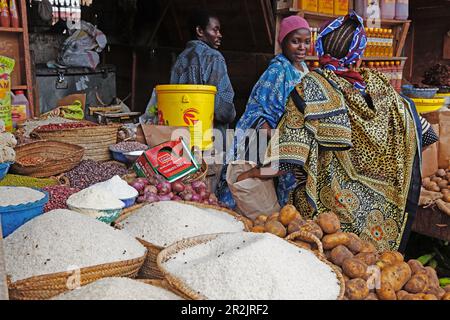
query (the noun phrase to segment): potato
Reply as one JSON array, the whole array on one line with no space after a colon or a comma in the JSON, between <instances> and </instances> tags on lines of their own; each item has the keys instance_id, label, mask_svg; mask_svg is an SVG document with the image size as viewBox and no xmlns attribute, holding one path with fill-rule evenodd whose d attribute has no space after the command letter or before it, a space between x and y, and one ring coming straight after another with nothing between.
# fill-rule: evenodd
<instances>
[{"instance_id":1,"label":"potato","mask_svg":"<svg viewBox=\"0 0 450 320\"><path fill-rule=\"evenodd\" d=\"M417 294L407 294L403 296L402 300L424 300L424 298L425 294L421 293Z\"/></svg>"},{"instance_id":2,"label":"potato","mask_svg":"<svg viewBox=\"0 0 450 320\"><path fill-rule=\"evenodd\" d=\"M267 222L268 216L264 215L261 215L256 218L254 223L256 226L263 225Z\"/></svg>"},{"instance_id":3,"label":"potato","mask_svg":"<svg viewBox=\"0 0 450 320\"><path fill-rule=\"evenodd\" d=\"M441 178L446 176L446 171L444 169L440 169L436 172L436 176L438 177L442 177Z\"/></svg>"},{"instance_id":4,"label":"potato","mask_svg":"<svg viewBox=\"0 0 450 320\"><path fill-rule=\"evenodd\" d=\"M429 267L426 267L422 270L424 271L420 271L417 273L424 273L428 275L429 281L429 286L432 287L438 287L440 286L439 279L436 272L433 268Z\"/></svg>"},{"instance_id":5,"label":"potato","mask_svg":"<svg viewBox=\"0 0 450 320\"><path fill-rule=\"evenodd\" d=\"M332 249L340 245L348 245L350 241L350 237L349 237L348 233L344 233L340 232L340 233L325 235L322 240L323 248L326 249Z\"/></svg>"},{"instance_id":6,"label":"potato","mask_svg":"<svg viewBox=\"0 0 450 320\"><path fill-rule=\"evenodd\" d=\"M330 261L331 261L331 250L324 250L324 254L327 260Z\"/></svg>"},{"instance_id":7,"label":"potato","mask_svg":"<svg viewBox=\"0 0 450 320\"><path fill-rule=\"evenodd\" d=\"M287 233L290 234L291 234L300 230L300 226L304 224L304 222L302 222L299 220L295 220L290 223L289 224L287 228Z\"/></svg>"},{"instance_id":8,"label":"potato","mask_svg":"<svg viewBox=\"0 0 450 320\"><path fill-rule=\"evenodd\" d=\"M443 180L442 177L434 177L430 179L432 180L431 181L436 183L436 184Z\"/></svg>"},{"instance_id":9,"label":"potato","mask_svg":"<svg viewBox=\"0 0 450 320\"><path fill-rule=\"evenodd\" d=\"M272 214L267 218L266 223L269 221L278 221L279 215L279 213L277 212Z\"/></svg>"},{"instance_id":10,"label":"potato","mask_svg":"<svg viewBox=\"0 0 450 320\"><path fill-rule=\"evenodd\" d=\"M354 254L357 254L362 250L363 246L363 242L356 234L352 233L348 233L348 235L350 238L350 240L348 244L346 245L349 250Z\"/></svg>"},{"instance_id":11,"label":"potato","mask_svg":"<svg viewBox=\"0 0 450 320\"><path fill-rule=\"evenodd\" d=\"M369 290L366 282L362 279L353 279L346 282L346 283L345 295L351 300L363 300L369 296Z\"/></svg>"},{"instance_id":12,"label":"potato","mask_svg":"<svg viewBox=\"0 0 450 320\"><path fill-rule=\"evenodd\" d=\"M342 266L343 262L347 259L353 258L353 254L346 247L342 245L340 245L336 247L331 251L331 262L336 265L341 266Z\"/></svg>"},{"instance_id":13,"label":"potato","mask_svg":"<svg viewBox=\"0 0 450 320\"><path fill-rule=\"evenodd\" d=\"M286 228L296 217L300 216L300 215L294 205L287 205L281 209L278 219Z\"/></svg>"},{"instance_id":14,"label":"potato","mask_svg":"<svg viewBox=\"0 0 450 320\"><path fill-rule=\"evenodd\" d=\"M363 253L376 253L377 251L376 247L370 242L367 241L363 241L363 246L360 252Z\"/></svg>"},{"instance_id":15,"label":"potato","mask_svg":"<svg viewBox=\"0 0 450 320\"><path fill-rule=\"evenodd\" d=\"M413 275L419 272L420 271L425 271L425 269L421 263L421 262L415 259L412 259L407 262L411 269Z\"/></svg>"},{"instance_id":16,"label":"potato","mask_svg":"<svg viewBox=\"0 0 450 320\"><path fill-rule=\"evenodd\" d=\"M432 294L436 296L440 301L442 298L446 293L444 289L438 286L437 287L431 286L425 291L425 294Z\"/></svg>"},{"instance_id":17,"label":"potato","mask_svg":"<svg viewBox=\"0 0 450 320\"><path fill-rule=\"evenodd\" d=\"M443 180L439 182L438 183L438 187L441 189L446 189L448 185L448 181L447 180Z\"/></svg>"},{"instance_id":18,"label":"potato","mask_svg":"<svg viewBox=\"0 0 450 320\"><path fill-rule=\"evenodd\" d=\"M422 180L422 184L423 186L428 185L431 181L432 180L428 177L427 177Z\"/></svg>"},{"instance_id":19,"label":"potato","mask_svg":"<svg viewBox=\"0 0 450 320\"><path fill-rule=\"evenodd\" d=\"M364 278L366 274L368 266L362 261L358 259L354 258L350 258L343 261L342 268L343 272L350 278L352 279L357 278Z\"/></svg>"},{"instance_id":20,"label":"potato","mask_svg":"<svg viewBox=\"0 0 450 320\"><path fill-rule=\"evenodd\" d=\"M413 275L409 281L408 281L404 287L404 291L405 290L410 293L421 293L426 291L428 287L428 281L429 283L428 277L427 275L422 273L423 274L417 274Z\"/></svg>"},{"instance_id":21,"label":"potato","mask_svg":"<svg viewBox=\"0 0 450 320\"><path fill-rule=\"evenodd\" d=\"M379 299L376 293L370 292L369 295L363 300L379 300Z\"/></svg>"},{"instance_id":22,"label":"potato","mask_svg":"<svg viewBox=\"0 0 450 320\"><path fill-rule=\"evenodd\" d=\"M441 300L443 300L450 301L450 292L446 292L442 297Z\"/></svg>"},{"instance_id":23,"label":"potato","mask_svg":"<svg viewBox=\"0 0 450 320\"><path fill-rule=\"evenodd\" d=\"M447 292L450 292L450 285L446 285L443 289Z\"/></svg>"},{"instance_id":24,"label":"potato","mask_svg":"<svg viewBox=\"0 0 450 320\"><path fill-rule=\"evenodd\" d=\"M377 295L380 300L397 300L396 292L395 291L389 283L382 283L381 288L377 289L376 291Z\"/></svg>"},{"instance_id":25,"label":"potato","mask_svg":"<svg viewBox=\"0 0 450 320\"><path fill-rule=\"evenodd\" d=\"M319 226L318 224L311 220L307 220L304 224L300 226L300 231L302 231L310 233L317 237L318 239L322 239L323 235L323 231L322 230Z\"/></svg>"},{"instance_id":26,"label":"potato","mask_svg":"<svg viewBox=\"0 0 450 320\"><path fill-rule=\"evenodd\" d=\"M445 202L450 203L450 192L448 192L444 194L443 199Z\"/></svg>"},{"instance_id":27,"label":"potato","mask_svg":"<svg viewBox=\"0 0 450 320\"><path fill-rule=\"evenodd\" d=\"M272 220L265 223L265 231L273 234L281 238L285 238L286 236L286 228L278 221Z\"/></svg>"},{"instance_id":28,"label":"potato","mask_svg":"<svg viewBox=\"0 0 450 320\"><path fill-rule=\"evenodd\" d=\"M435 295L431 294L427 294L423 296L423 300L438 300L438 299Z\"/></svg>"},{"instance_id":29,"label":"potato","mask_svg":"<svg viewBox=\"0 0 450 320\"><path fill-rule=\"evenodd\" d=\"M340 221L338 217L335 213L331 212L326 212L319 215L316 221L325 234L332 234L337 232L341 227Z\"/></svg>"},{"instance_id":30,"label":"potato","mask_svg":"<svg viewBox=\"0 0 450 320\"><path fill-rule=\"evenodd\" d=\"M343 274L343 278L345 282L346 283L351 280L347 275Z\"/></svg>"},{"instance_id":31,"label":"potato","mask_svg":"<svg viewBox=\"0 0 450 320\"><path fill-rule=\"evenodd\" d=\"M402 289L404 285L408 282L411 277L411 270L408 264L403 262L392 265L386 266L381 272L381 284L387 283L391 285L393 290L396 292Z\"/></svg>"},{"instance_id":32,"label":"potato","mask_svg":"<svg viewBox=\"0 0 450 320\"><path fill-rule=\"evenodd\" d=\"M378 259L377 254L373 253L365 252L355 255L357 256L354 257L362 261L367 265L369 266L374 265L377 261Z\"/></svg>"},{"instance_id":33,"label":"potato","mask_svg":"<svg viewBox=\"0 0 450 320\"><path fill-rule=\"evenodd\" d=\"M404 297L409 294L408 292L404 290L401 290L396 293L398 301L399 300L403 300Z\"/></svg>"},{"instance_id":34,"label":"potato","mask_svg":"<svg viewBox=\"0 0 450 320\"><path fill-rule=\"evenodd\" d=\"M392 251L385 251L387 252L383 252L380 257L380 261L388 265L392 265L394 264L403 262L404 260L403 256L398 252Z\"/></svg>"},{"instance_id":35,"label":"potato","mask_svg":"<svg viewBox=\"0 0 450 320\"><path fill-rule=\"evenodd\" d=\"M428 184L429 185L424 186L427 190L432 191L439 192L440 190L440 189L437 184L437 183L433 181Z\"/></svg>"},{"instance_id":36,"label":"potato","mask_svg":"<svg viewBox=\"0 0 450 320\"><path fill-rule=\"evenodd\" d=\"M256 233L265 233L265 226L263 225L257 225L250 229L251 232Z\"/></svg>"},{"instance_id":37,"label":"potato","mask_svg":"<svg viewBox=\"0 0 450 320\"><path fill-rule=\"evenodd\" d=\"M312 250L312 248L311 244L300 240L294 240L293 242L297 245L303 248L310 250Z\"/></svg>"}]
</instances>

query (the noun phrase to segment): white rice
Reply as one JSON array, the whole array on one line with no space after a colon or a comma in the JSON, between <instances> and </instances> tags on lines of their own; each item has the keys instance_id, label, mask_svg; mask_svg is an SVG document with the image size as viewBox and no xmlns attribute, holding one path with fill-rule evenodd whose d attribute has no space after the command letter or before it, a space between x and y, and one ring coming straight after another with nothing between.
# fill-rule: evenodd
<instances>
[{"instance_id":1,"label":"white rice","mask_svg":"<svg viewBox=\"0 0 450 320\"><path fill-rule=\"evenodd\" d=\"M300 249L284 240L271 234L242 233L222 234L208 243L181 250L164 264L170 273L185 282L190 288L212 300L336 300L340 291L339 282L336 275L328 265L320 261L312 252Z\"/></svg>"},{"instance_id":2,"label":"white rice","mask_svg":"<svg viewBox=\"0 0 450 320\"><path fill-rule=\"evenodd\" d=\"M53 300L182 300L181 298L168 290L127 278L104 278L75 290L64 293L52 299Z\"/></svg>"},{"instance_id":3,"label":"white rice","mask_svg":"<svg viewBox=\"0 0 450 320\"><path fill-rule=\"evenodd\" d=\"M231 232L237 232L245 230L244 224L235 218L225 213L217 211L207 211L193 206L171 201L161 202L148 205L138 210L124 221L120 223L124 231L137 238L142 239L152 244L162 247L166 247L177 241L187 238L205 234L209 234Z\"/></svg>"},{"instance_id":4,"label":"white rice","mask_svg":"<svg viewBox=\"0 0 450 320\"><path fill-rule=\"evenodd\" d=\"M4 245L7 274L11 276L13 282L35 276L75 270L81 268L139 258L145 255L146 249L137 240L123 232L115 229L102 222L69 210L55 210L34 219L22 226L4 240Z\"/></svg>"},{"instance_id":5,"label":"white rice","mask_svg":"<svg viewBox=\"0 0 450 320\"><path fill-rule=\"evenodd\" d=\"M5 206L14 206L31 203L41 200L45 197L45 193L30 188L22 187L0 187L0 207Z\"/></svg>"}]
</instances>

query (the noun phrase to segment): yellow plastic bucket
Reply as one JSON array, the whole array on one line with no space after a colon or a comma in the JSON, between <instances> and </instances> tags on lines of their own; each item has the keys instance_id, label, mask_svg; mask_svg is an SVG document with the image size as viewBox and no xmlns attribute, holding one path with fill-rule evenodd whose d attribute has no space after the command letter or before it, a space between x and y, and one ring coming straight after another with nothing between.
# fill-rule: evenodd
<instances>
[{"instance_id":1,"label":"yellow plastic bucket","mask_svg":"<svg viewBox=\"0 0 450 320\"><path fill-rule=\"evenodd\" d=\"M439 110L440 109L445 106L445 99L443 98L434 98L430 99L420 98L412 98L416 106L417 111L420 113L427 113Z\"/></svg>"},{"instance_id":2,"label":"yellow plastic bucket","mask_svg":"<svg viewBox=\"0 0 450 320\"><path fill-rule=\"evenodd\" d=\"M202 150L207 150L213 147L213 127L214 113L215 97L217 90L215 86L199 85L160 85L156 87L157 97L158 111L161 122L168 126L186 126L190 128L191 138L191 146L199 147Z\"/></svg>"}]
</instances>

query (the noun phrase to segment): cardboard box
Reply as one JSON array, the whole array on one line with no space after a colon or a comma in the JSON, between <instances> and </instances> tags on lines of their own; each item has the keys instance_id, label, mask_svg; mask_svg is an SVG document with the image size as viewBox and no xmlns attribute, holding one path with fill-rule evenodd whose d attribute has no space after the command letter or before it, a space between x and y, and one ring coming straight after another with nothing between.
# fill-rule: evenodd
<instances>
[{"instance_id":1,"label":"cardboard box","mask_svg":"<svg viewBox=\"0 0 450 320\"><path fill-rule=\"evenodd\" d=\"M318 3L318 12L321 13L333 15L334 13L334 0L320 0Z\"/></svg>"},{"instance_id":2,"label":"cardboard box","mask_svg":"<svg viewBox=\"0 0 450 320\"><path fill-rule=\"evenodd\" d=\"M172 182L176 181L186 176L197 172L201 167L182 139L174 141L169 141L161 144L148 150L140 157L138 159L133 166L134 170L139 177L150 177L156 174L163 176L167 181Z\"/></svg>"},{"instance_id":3,"label":"cardboard box","mask_svg":"<svg viewBox=\"0 0 450 320\"><path fill-rule=\"evenodd\" d=\"M334 0L334 14L340 16L344 16L348 14L349 12L349 0Z\"/></svg>"},{"instance_id":4,"label":"cardboard box","mask_svg":"<svg viewBox=\"0 0 450 320\"><path fill-rule=\"evenodd\" d=\"M298 0L298 9L305 11L312 12L317 12L318 10L318 0Z\"/></svg>"}]
</instances>

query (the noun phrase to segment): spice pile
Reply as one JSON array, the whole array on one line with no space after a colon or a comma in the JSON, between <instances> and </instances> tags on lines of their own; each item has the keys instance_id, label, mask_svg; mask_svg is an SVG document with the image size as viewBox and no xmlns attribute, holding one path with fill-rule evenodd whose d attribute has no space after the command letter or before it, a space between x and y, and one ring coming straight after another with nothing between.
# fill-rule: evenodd
<instances>
[{"instance_id":1,"label":"spice pile","mask_svg":"<svg viewBox=\"0 0 450 320\"><path fill-rule=\"evenodd\" d=\"M122 231L116 230L104 223L78 213L67 210L54 210L38 217L25 224L9 236L4 239L4 246L6 262L6 271L13 282L35 276L63 272L76 269L139 258L144 256L146 250L139 242Z\"/></svg>"},{"instance_id":2,"label":"spice pile","mask_svg":"<svg viewBox=\"0 0 450 320\"><path fill-rule=\"evenodd\" d=\"M99 183L94 185L89 188L94 189L102 189L104 190L116 198L120 200L125 200L135 198L139 195L138 191L132 187L128 185L126 181L121 179L119 176L114 176L114 177L104 182Z\"/></svg>"},{"instance_id":3,"label":"spice pile","mask_svg":"<svg viewBox=\"0 0 450 320\"><path fill-rule=\"evenodd\" d=\"M80 189L84 189L97 183L106 181L117 175L121 176L126 175L128 171L126 167L119 163L111 161L102 163L91 160L83 160L79 165L70 171L64 174L69 179L71 187Z\"/></svg>"},{"instance_id":4,"label":"spice pile","mask_svg":"<svg viewBox=\"0 0 450 320\"><path fill-rule=\"evenodd\" d=\"M149 148L147 145L139 143L140 142L135 142L129 141L131 142L121 142L117 144L110 146L110 150L114 152L119 152L124 153L136 151L144 151L148 149Z\"/></svg>"},{"instance_id":5,"label":"spice pile","mask_svg":"<svg viewBox=\"0 0 450 320\"><path fill-rule=\"evenodd\" d=\"M0 186L12 186L21 187L38 188L38 189L50 186L54 186L58 184L58 180L50 178L46 179L37 178L26 176L9 174L0 182Z\"/></svg>"},{"instance_id":6,"label":"spice pile","mask_svg":"<svg viewBox=\"0 0 450 320\"><path fill-rule=\"evenodd\" d=\"M228 232L236 232L245 230L244 224L231 215L220 212L208 212L204 210L193 206L175 202L161 202L147 205L137 210L129 217L120 223L122 230L137 238L141 239L160 247L165 247L179 240L204 234L210 234Z\"/></svg>"},{"instance_id":7,"label":"spice pile","mask_svg":"<svg viewBox=\"0 0 450 320\"><path fill-rule=\"evenodd\" d=\"M75 188L71 188L67 186L58 185L56 186L52 186L41 189L49 193L49 201L44 208L44 212L47 212L58 209L66 209L68 208L66 203L68 198L72 195L80 191L80 190Z\"/></svg>"},{"instance_id":8,"label":"spice pile","mask_svg":"<svg viewBox=\"0 0 450 320\"><path fill-rule=\"evenodd\" d=\"M423 83L428 85L439 86L450 86L450 66L443 64L436 64L436 65L432 67L424 73L424 78Z\"/></svg>"},{"instance_id":9,"label":"spice pile","mask_svg":"<svg viewBox=\"0 0 450 320\"><path fill-rule=\"evenodd\" d=\"M79 208L97 210L109 210L120 209L124 207L124 203L115 197L114 195L103 189L90 187L72 195L67 199L67 206L74 208Z\"/></svg>"},{"instance_id":10,"label":"spice pile","mask_svg":"<svg viewBox=\"0 0 450 320\"><path fill-rule=\"evenodd\" d=\"M31 133L37 128L45 126L51 124L72 123L75 122L75 121L59 117L54 117L56 118L51 118L43 120L28 120L24 122L23 127L22 129L19 129L19 134L23 135L26 138L30 138Z\"/></svg>"},{"instance_id":11,"label":"spice pile","mask_svg":"<svg viewBox=\"0 0 450 320\"><path fill-rule=\"evenodd\" d=\"M168 290L127 278L104 278L82 287L82 288L68 292L54 298L51 300L180 300L182 299Z\"/></svg>"},{"instance_id":12,"label":"spice pile","mask_svg":"<svg viewBox=\"0 0 450 320\"><path fill-rule=\"evenodd\" d=\"M332 268L320 260L310 251L300 249L284 240L270 234L242 233L218 234L210 241L180 250L164 263L164 267L173 275L180 279L192 290L212 300L335 300L339 297L340 287L338 279Z\"/></svg>"},{"instance_id":13,"label":"spice pile","mask_svg":"<svg viewBox=\"0 0 450 320\"><path fill-rule=\"evenodd\" d=\"M35 129L36 132L40 132L53 131L69 129L84 128L88 127L99 126L98 125L94 123L84 122L72 122L68 123L61 123L42 125Z\"/></svg>"}]
</instances>

